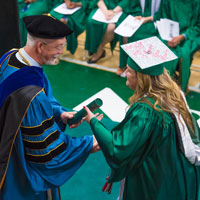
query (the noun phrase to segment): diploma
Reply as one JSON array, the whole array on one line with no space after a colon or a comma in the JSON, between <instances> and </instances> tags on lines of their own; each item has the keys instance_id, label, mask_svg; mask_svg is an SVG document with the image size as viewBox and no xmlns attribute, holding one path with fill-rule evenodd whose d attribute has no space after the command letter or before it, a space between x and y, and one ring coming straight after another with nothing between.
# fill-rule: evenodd
<instances>
[{"instance_id":1,"label":"diploma","mask_svg":"<svg viewBox=\"0 0 200 200\"><path fill-rule=\"evenodd\" d=\"M83 107L80 111L78 111L72 119L68 119L68 123L69 125L76 124L82 120L82 118L86 116L87 114L87 113ZM99 108L101 105L102 107L103 101L99 98L97 98L87 105L87 106L92 112Z\"/></svg>"}]
</instances>

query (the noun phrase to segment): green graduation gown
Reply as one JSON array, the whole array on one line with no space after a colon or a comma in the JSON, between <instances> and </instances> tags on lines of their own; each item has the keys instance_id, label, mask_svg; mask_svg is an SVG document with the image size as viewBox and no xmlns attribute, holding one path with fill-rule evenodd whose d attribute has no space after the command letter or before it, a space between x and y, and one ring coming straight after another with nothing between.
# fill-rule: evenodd
<instances>
[{"instance_id":1,"label":"green graduation gown","mask_svg":"<svg viewBox=\"0 0 200 200\"><path fill-rule=\"evenodd\" d=\"M86 26L86 34L85 49L92 53L92 54L97 52L98 48L102 42L106 31L107 27L108 24L100 22L97 21L92 19L92 18L94 14L98 8L97 5L98 1L96 0L96 5L94 9L91 12L88 18ZM125 13L129 10L128 6L129 4L129 0L104 0L104 2L108 9L113 9L117 6L119 6L122 8L123 12L123 13L116 24L117 27L123 20L124 20L127 15L127 13ZM118 40L118 36L116 34L115 37L111 43L111 50L113 50Z\"/></svg>"},{"instance_id":2,"label":"green graduation gown","mask_svg":"<svg viewBox=\"0 0 200 200\"><path fill-rule=\"evenodd\" d=\"M131 106L126 115L125 119L115 128L110 133L96 118L92 118L90 122L93 132L100 146L111 169L111 172L109 181L114 182L119 181L126 177L123 196L123 200L187 200L185 199L195 200L200 199L199 187L200 167L191 164L182 153L177 146L177 141L174 123L170 115L164 111L158 112L146 103L138 102Z\"/></svg>"},{"instance_id":3,"label":"green graduation gown","mask_svg":"<svg viewBox=\"0 0 200 200\"><path fill-rule=\"evenodd\" d=\"M190 75L190 67L192 60L193 55L196 50L200 47L200 4L199 0L192 0L194 1L186 0L163 0L161 4L161 6L159 10L154 16L154 21L158 20L161 18L166 18L179 22L180 30L180 34L185 34L186 38L186 40L182 41L180 45L179 45L175 48L169 48L178 56L180 63L179 67L180 79L181 87L183 91L186 91ZM175 63L166 64L166 68L170 73L173 76L177 68L177 62L173 62ZM164 42L167 44L166 40ZM184 72L184 77L183 75Z\"/></svg>"},{"instance_id":4,"label":"green graduation gown","mask_svg":"<svg viewBox=\"0 0 200 200\"><path fill-rule=\"evenodd\" d=\"M27 16L36 15L40 15L46 13L48 13L51 7L52 1L53 0L38 0L32 3L24 3L24 1L22 0L18 0L19 16L19 22L20 28L21 42L23 47L26 43L27 37L27 31L25 27L25 25L23 21L23 17Z\"/></svg>"},{"instance_id":5,"label":"green graduation gown","mask_svg":"<svg viewBox=\"0 0 200 200\"><path fill-rule=\"evenodd\" d=\"M55 12L53 8L50 13L51 15L59 20L64 17L67 18L67 26L75 32L69 36L67 36L67 50L69 50L71 54L74 54L77 48L78 44L77 38L85 29L87 18L93 5L93 0L72 0L72 2L81 2L82 4L82 5L81 9L80 9L71 15L65 15ZM54 7L56 7L63 3L63 0L58 0L57 2L59 3Z\"/></svg>"}]
</instances>

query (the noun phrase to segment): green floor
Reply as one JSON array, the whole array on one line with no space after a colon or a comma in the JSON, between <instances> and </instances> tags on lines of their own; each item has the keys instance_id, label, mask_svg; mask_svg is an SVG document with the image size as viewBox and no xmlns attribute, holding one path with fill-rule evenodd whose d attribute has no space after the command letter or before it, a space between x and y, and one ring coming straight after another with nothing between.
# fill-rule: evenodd
<instances>
[{"instance_id":1,"label":"green floor","mask_svg":"<svg viewBox=\"0 0 200 200\"><path fill-rule=\"evenodd\" d=\"M115 92L124 100L128 103L128 98L132 95L132 91L125 86L126 79L119 77L112 73L86 67L79 65L68 63L61 61L59 65L55 66L47 66L44 68L47 75L51 83L54 93L54 95L59 101L62 105L68 108L72 108L88 98L98 92L102 89L106 87L110 88ZM61 187L61 194L62 200L116 200L119 192L119 183L114 184L113 189L111 194L109 195L100 191L105 182L105 179L108 174L109 168L107 165L102 153L98 152L99 153L91 154L84 164L70 180ZM92 133L87 123L83 123L81 127L77 127L76 129L66 130L66 133L72 136L78 136L92 134ZM192 92L187 95L187 100L191 109L200 111L200 94ZM104 118L103 121L108 128L111 128L115 125L108 120L110 119ZM200 116L194 116L197 118Z\"/></svg>"}]
</instances>

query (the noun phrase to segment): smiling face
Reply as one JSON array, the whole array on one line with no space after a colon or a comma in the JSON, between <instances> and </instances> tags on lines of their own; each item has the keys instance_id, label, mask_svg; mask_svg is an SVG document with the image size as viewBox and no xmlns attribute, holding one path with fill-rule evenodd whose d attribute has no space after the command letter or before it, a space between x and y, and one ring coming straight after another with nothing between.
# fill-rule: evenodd
<instances>
[{"instance_id":1,"label":"smiling face","mask_svg":"<svg viewBox=\"0 0 200 200\"><path fill-rule=\"evenodd\" d=\"M42 65L44 64L48 65L52 65L55 64L58 57L58 56L64 52L64 48L66 44L66 40L65 38L61 38L61 39L52 40L49 42L41 42L40 45L40 56L42 61Z\"/></svg>"},{"instance_id":2,"label":"smiling face","mask_svg":"<svg viewBox=\"0 0 200 200\"><path fill-rule=\"evenodd\" d=\"M126 84L131 90L135 90L137 85L137 75L136 71L131 68L127 65L126 74L127 79Z\"/></svg>"}]
</instances>

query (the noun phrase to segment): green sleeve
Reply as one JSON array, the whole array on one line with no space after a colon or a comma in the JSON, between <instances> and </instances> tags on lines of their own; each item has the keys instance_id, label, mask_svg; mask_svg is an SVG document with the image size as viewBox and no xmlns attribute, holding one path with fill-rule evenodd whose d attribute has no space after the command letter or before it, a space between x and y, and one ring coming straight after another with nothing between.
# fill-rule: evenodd
<instances>
[{"instance_id":1,"label":"green sleeve","mask_svg":"<svg viewBox=\"0 0 200 200\"><path fill-rule=\"evenodd\" d=\"M130 14L134 16L141 16L142 14L142 10L140 4L140 2L138 1L127 1L129 2L127 10L128 10L128 14Z\"/></svg>"},{"instance_id":2,"label":"green sleeve","mask_svg":"<svg viewBox=\"0 0 200 200\"><path fill-rule=\"evenodd\" d=\"M94 118L91 119L90 124L94 134L100 146L104 146L103 152L105 152L107 154L108 151L111 155L113 154L112 151L113 151L112 138L111 132L107 130L101 122L94 117Z\"/></svg>"},{"instance_id":3,"label":"green sleeve","mask_svg":"<svg viewBox=\"0 0 200 200\"><path fill-rule=\"evenodd\" d=\"M137 16L141 15L142 11L141 13L141 7L139 1L137 0L132 1L128 0L123 0L117 5L120 6L122 8L123 12L128 13L126 14L131 14L135 16Z\"/></svg>"},{"instance_id":4,"label":"green sleeve","mask_svg":"<svg viewBox=\"0 0 200 200\"><path fill-rule=\"evenodd\" d=\"M151 151L151 146L155 142L156 138L152 139L150 144L148 140L150 136L154 132L155 126L157 130L159 129L158 125L159 123L161 128L163 124L162 118L158 112L154 110L147 105L141 104L135 104L127 114L124 120L114 129L110 132L96 119L91 119L91 126L95 136L106 158L106 159L112 170L111 177L112 181L116 181L120 180L125 177L127 173L134 168L139 166L143 160L147 156L149 151Z\"/></svg>"},{"instance_id":5,"label":"green sleeve","mask_svg":"<svg viewBox=\"0 0 200 200\"><path fill-rule=\"evenodd\" d=\"M83 10L85 10L89 15L89 13L93 8L97 7L97 5L98 1L96 0L83 0L81 1Z\"/></svg>"},{"instance_id":6,"label":"green sleeve","mask_svg":"<svg viewBox=\"0 0 200 200\"><path fill-rule=\"evenodd\" d=\"M128 4L129 0L123 0L119 2L118 6L122 8L123 11L126 11Z\"/></svg>"},{"instance_id":7,"label":"green sleeve","mask_svg":"<svg viewBox=\"0 0 200 200\"><path fill-rule=\"evenodd\" d=\"M82 3L82 9L85 10L87 9L88 3L86 0L79 1Z\"/></svg>"},{"instance_id":8,"label":"green sleeve","mask_svg":"<svg viewBox=\"0 0 200 200\"><path fill-rule=\"evenodd\" d=\"M184 33L186 36L186 38L193 39L191 40L196 39L197 39L197 36L199 39L200 35L200 5L196 5L196 16L194 16L192 20L193 21L192 23L194 24L189 25L189 26Z\"/></svg>"}]
</instances>

